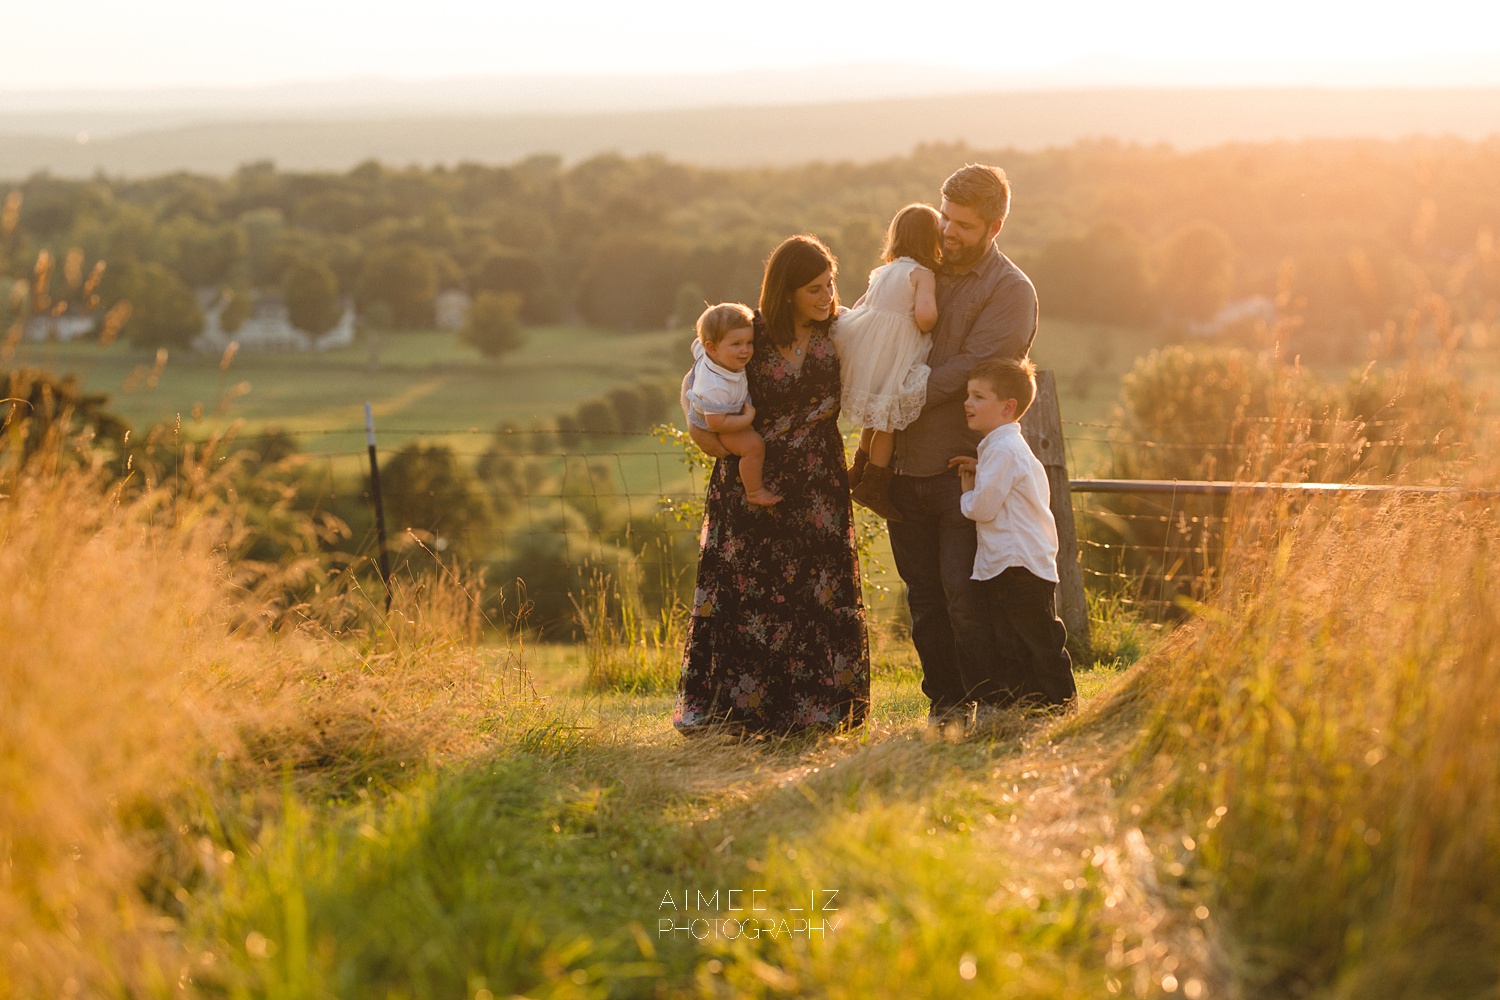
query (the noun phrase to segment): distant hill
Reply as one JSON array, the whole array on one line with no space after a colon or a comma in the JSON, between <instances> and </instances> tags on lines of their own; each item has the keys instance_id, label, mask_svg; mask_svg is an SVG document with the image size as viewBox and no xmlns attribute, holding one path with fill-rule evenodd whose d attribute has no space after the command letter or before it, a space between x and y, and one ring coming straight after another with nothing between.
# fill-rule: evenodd
<instances>
[{"instance_id":1,"label":"distant hill","mask_svg":"<svg viewBox=\"0 0 1500 1000\"><path fill-rule=\"evenodd\" d=\"M1102 138L1183 148L1313 137L1398 138L1415 134L1479 139L1500 134L1500 88L1432 90L1346 90L1308 89L1118 89L1083 91L1020 91L782 106L695 108L581 114L414 114L385 118L327 110L325 117L303 114L279 120L213 120L212 110L201 110L199 124L166 126L148 114L140 117L138 130L85 138L58 135L58 121L27 113L0 116L0 178L21 178L43 169L62 176L113 175L142 176L177 170L224 174L247 162L270 160L283 170L344 170L371 157L390 164L506 163L537 153L553 153L573 162L608 150L630 155L660 153L674 160L720 166L787 164L819 160L862 161L907 153L918 144L961 142L980 148L1034 149Z\"/></svg>"}]
</instances>

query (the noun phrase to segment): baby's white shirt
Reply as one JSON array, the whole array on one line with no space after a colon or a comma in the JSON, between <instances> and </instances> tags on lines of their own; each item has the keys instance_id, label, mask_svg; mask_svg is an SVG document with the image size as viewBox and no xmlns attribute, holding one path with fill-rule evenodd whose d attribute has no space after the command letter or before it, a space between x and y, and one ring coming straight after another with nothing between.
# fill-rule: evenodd
<instances>
[{"instance_id":1,"label":"baby's white shirt","mask_svg":"<svg viewBox=\"0 0 1500 1000\"><path fill-rule=\"evenodd\" d=\"M695 361L692 373L692 381L685 394L690 409L689 418L697 426L707 429L705 414L736 414L741 412L749 398L748 379L745 370L732 371L719 365L708 356L701 342L695 339L691 345Z\"/></svg>"}]
</instances>

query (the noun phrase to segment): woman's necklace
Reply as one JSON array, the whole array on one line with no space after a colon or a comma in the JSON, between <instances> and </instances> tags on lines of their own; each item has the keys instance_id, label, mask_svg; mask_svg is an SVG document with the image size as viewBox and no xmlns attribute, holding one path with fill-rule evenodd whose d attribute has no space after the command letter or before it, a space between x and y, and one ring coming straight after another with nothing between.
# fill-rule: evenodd
<instances>
[{"instance_id":1,"label":"woman's necklace","mask_svg":"<svg viewBox=\"0 0 1500 1000\"><path fill-rule=\"evenodd\" d=\"M793 347L794 354L800 357L803 353L811 338L813 330L809 328L806 334L798 337L794 342Z\"/></svg>"}]
</instances>

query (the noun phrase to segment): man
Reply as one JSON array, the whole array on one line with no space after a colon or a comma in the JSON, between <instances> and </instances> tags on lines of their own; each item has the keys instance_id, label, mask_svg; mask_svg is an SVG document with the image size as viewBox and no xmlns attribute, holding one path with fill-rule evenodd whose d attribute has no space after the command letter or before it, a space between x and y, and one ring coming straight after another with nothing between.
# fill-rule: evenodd
<instances>
[{"instance_id":1,"label":"man","mask_svg":"<svg viewBox=\"0 0 1500 1000\"><path fill-rule=\"evenodd\" d=\"M948 463L955 456L975 456L979 435L968 429L963 405L969 373L983 360L1027 357L1038 326L1036 291L1027 276L994 246L1009 211L1010 187L1004 171L992 166L972 164L955 171L942 186L943 263L937 286L938 321L932 332L927 395L921 415L897 435L890 498L903 520L887 523L897 570L906 585L914 645L923 668L923 690L930 702L929 724L940 726L964 718L973 692L995 667L981 593L971 579L977 547L975 524L960 511L961 482Z\"/></svg>"}]
</instances>

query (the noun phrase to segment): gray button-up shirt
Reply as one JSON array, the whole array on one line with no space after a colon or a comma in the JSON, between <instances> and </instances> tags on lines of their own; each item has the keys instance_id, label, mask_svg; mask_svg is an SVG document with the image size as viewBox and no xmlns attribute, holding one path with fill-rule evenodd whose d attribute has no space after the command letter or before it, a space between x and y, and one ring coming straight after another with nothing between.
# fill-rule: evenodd
<instances>
[{"instance_id":1,"label":"gray button-up shirt","mask_svg":"<svg viewBox=\"0 0 1500 1000\"><path fill-rule=\"evenodd\" d=\"M925 404L919 417L896 435L893 470L900 475L923 477L948 473L948 459L960 455L974 456L982 434L968 430L963 409L969 372L981 361L994 357L1025 357L1029 352L1038 324L1038 305L1035 289L1025 274L992 244L990 251L969 271L957 274L940 273L937 279L936 297L939 314L927 363L931 367Z\"/></svg>"}]
</instances>

